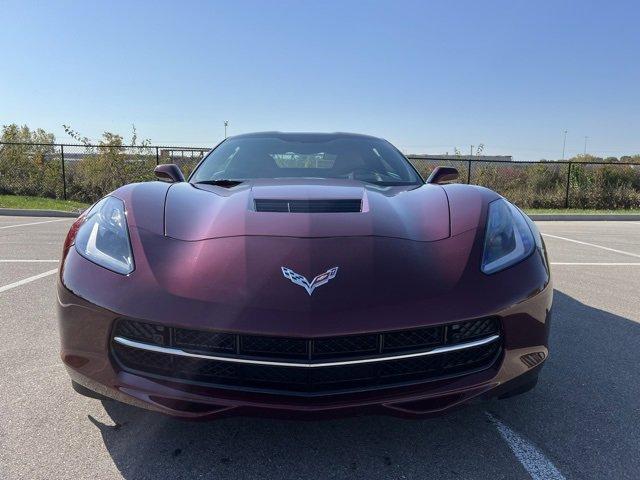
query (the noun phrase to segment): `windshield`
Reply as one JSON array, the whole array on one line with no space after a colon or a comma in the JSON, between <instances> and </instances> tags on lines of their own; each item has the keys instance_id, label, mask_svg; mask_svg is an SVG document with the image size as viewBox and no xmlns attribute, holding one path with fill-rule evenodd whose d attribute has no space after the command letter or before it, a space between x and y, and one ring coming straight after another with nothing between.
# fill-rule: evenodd
<instances>
[{"instance_id":1,"label":"windshield","mask_svg":"<svg viewBox=\"0 0 640 480\"><path fill-rule=\"evenodd\" d=\"M213 182L223 180L244 180L262 178L335 178L352 179L385 186L415 184L423 183L421 179L405 158L386 141L370 137L302 134L281 135L273 136L257 136L237 137L226 140L207 156L194 173L190 181L195 182Z\"/></svg>"}]
</instances>

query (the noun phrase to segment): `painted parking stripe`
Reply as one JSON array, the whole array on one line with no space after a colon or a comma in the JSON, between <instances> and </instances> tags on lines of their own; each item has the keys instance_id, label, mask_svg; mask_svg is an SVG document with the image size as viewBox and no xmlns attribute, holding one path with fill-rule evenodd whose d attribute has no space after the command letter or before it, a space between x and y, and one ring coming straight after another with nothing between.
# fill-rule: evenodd
<instances>
[{"instance_id":1,"label":"painted parking stripe","mask_svg":"<svg viewBox=\"0 0 640 480\"><path fill-rule=\"evenodd\" d=\"M53 269L40 274L29 277L7 285L0 287L0 293L4 292L17 287L31 282L47 276L55 274L57 271L57 269Z\"/></svg>"},{"instance_id":2,"label":"painted parking stripe","mask_svg":"<svg viewBox=\"0 0 640 480\"><path fill-rule=\"evenodd\" d=\"M640 258L640 254L637 254L599 245L568 238L549 234L543 233L543 236L552 238L559 239L571 242L578 244L589 246L617 253L634 257Z\"/></svg>"},{"instance_id":3,"label":"painted parking stripe","mask_svg":"<svg viewBox=\"0 0 640 480\"><path fill-rule=\"evenodd\" d=\"M42 221L26 223L13 225L3 226L0 227L0 229L5 229L21 227L26 226L42 224L56 222L72 220L75 220L72 218L66 218L62 219L59 219Z\"/></svg>"},{"instance_id":4,"label":"painted parking stripe","mask_svg":"<svg viewBox=\"0 0 640 480\"><path fill-rule=\"evenodd\" d=\"M640 263L632 262L550 262L551 265L568 266L640 266Z\"/></svg>"},{"instance_id":5,"label":"painted parking stripe","mask_svg":"<svg viewBox=\"0 0 640 480\"><path fill-rule=\"evenodd\" d=\"M513 430L489 412L485 412L492 424L496 427L498 431L518 460L529 474L533 480L565 480L565 478L555 466L536 446Z\"/></svg>"},{"instance_id":6,"label":"painted parking stripe","mask_svg":"<svg viewBox=\"0 0 640 480\"><path fill-rule=\"evenodd\" d=\"M59 260L51 259L0 259L0 263L55 263L59 262Z\"/></svg>"}]
</instances>

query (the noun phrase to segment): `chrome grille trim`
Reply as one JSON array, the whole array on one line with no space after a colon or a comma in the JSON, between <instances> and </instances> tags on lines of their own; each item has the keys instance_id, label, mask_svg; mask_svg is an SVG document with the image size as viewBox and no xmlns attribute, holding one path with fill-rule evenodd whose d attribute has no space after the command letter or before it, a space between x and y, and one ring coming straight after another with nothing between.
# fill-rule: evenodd
<instances>
[{"instance_id":1,"label":"chrome grille trim","mask_svg":"<svg viewBox=\"0 0 640 480\"><path fill-rule=\"evenodd\" d=\"M315 368L339 366L371 363L405 359L440 354L486 345L499 339L501 335L493 335L488 337L469 342L440 347L425 351L406 354L351 360L319 363L291 362L284 362L209 355L194 353L179 349L157 346L135 341L119 336L114 337L113 340L118 343L125 346L155 352L186 357L218 361L246 364L288 367L309 368Z\"/></svg>"}]
</instances>

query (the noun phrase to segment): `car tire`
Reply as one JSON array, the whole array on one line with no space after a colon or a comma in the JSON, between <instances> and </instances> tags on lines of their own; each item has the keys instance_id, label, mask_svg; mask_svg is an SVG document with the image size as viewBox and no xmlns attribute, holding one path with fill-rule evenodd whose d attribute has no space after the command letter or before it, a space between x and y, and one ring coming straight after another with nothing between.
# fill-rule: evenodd
<instances>
[{"instance_id":1,"label":"car tire","mask_svg":"<svg viewBox=\"0 0 640 480\"><path fill-rule=\"evenodd\" d=\"M109 398L94 391L72 380L71 382L73 390L78 393L86 397L101 400L108 400Z\"/></svg>"},{"instance_id":2,"label":"car tire","mask_svg":"<svg viewBox=\"0 0 640 480\"><path fill-rule=\"evenodd\" d=\"M500 399L505 399L513 397L519 395L523 394L533 389L537 385L538 381L538 377L537 376L531 380L527 381L526 383L522 384L503 394L498 397Z\"/></svg>"}]
</instances>

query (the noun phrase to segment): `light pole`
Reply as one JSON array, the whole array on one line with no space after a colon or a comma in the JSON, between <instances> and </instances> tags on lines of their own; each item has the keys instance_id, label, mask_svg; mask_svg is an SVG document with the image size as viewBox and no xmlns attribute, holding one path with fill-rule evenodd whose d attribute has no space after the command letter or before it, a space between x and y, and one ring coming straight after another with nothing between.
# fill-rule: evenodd
<instances>
[{"instance_id":1,"label":"light pole","mask_svg":"<svg viewBox=\"0 0 640 480\"><path fill-rule=\"evenodd\" d=\"M227 136L227 129L229 122L230 121L226 120L224 122L224 137L226 140Z\"/></svg>"},{"instance_id":2,"label":"light pole","mask_svg":"<svg viewBox=\"0 0 640 480\"><path fill-rule=\"evenodd\" d=\"M564 160L565 156L566 141L567 135L567 130L564 130L563 151L562 149L562 160Z\"/></svg>"},{"instance_id":3,"label":"light pole","mask_svg":"<svg viewBox=\"0 0 640 480\"><path fill-rule=\"evenodd\" d=\"M584 138L584 156L586 156L587 146L587 139L590 137L586 136Z\"/></svg>"}]
</instances>

